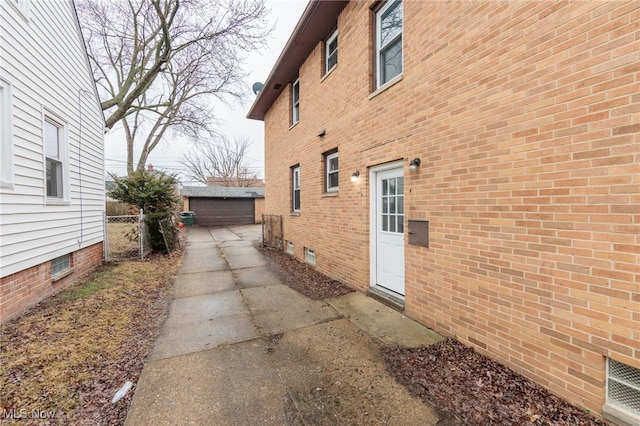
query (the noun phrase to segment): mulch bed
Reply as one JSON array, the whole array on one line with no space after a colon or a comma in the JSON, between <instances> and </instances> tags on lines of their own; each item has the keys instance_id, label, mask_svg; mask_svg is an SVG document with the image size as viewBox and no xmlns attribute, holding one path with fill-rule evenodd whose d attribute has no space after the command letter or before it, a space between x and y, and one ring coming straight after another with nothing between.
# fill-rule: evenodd
<instances>
[{"instance_id":1,"label":"mulch bed","mask_svg":"<svg viewBox=\"0 0 640 426\"><path fill-rule=\"evenodd\" d=\"M340 296L354 291L353 289L338 281L328 277L314 269L313 267L296 259L292 256L277 249L257 245L259 251L272 260L276 268L274 268L286 285L304 295L312 299L316 300Z\"/></svg>"},{"instance_id":2,"label":"mulch bed","mask_svg":"<svg viewBox=\"0 0 640 426\"><path fill-rule=\"evenodd\" d=\"M579 408L552 394L537 384L453 339L447 339L436 344L420 348L386 347L381 350L389 372L415 396L435 407L447 417L447 424L482 425L606 425ZM279 250L258 246L259 250L273 261L273 265L285 283L295 290L313 299L336 297L355 290L320 273L312 267Z\"/></svg>"},{"instance_id":3,"label":"mulch bed","mask_svg":"<svg viewBox=\"0 0 640 426\"><path fill-rule=\"evenodd\" d=\"M453 339L448 339L430 346L421 348L387 347L383 349L383 355L387 362L389 371L395 376L397 381L407 387L412 394L446 412L452 413L466 425L606 425L582 410L572 405L533 382Z\"/></svg>"}]
</instances>

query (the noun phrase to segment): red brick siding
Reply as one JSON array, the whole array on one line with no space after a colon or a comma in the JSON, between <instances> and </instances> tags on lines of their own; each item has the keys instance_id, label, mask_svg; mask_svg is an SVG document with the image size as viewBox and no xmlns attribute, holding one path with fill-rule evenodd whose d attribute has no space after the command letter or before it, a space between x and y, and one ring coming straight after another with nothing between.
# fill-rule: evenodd
<instances>
[{"instance_id":1,"label":"red brick siding","mask_svg":"<svg viewBox=\"0 0 640 426\"><path fill-rule=\"evenodd\" d=\"M71 285L93 270L103 259L103 243L98 243L84 249L71 253L71 266L74 272L52 283L51 274L51 262L47 262L11 275L4 277L0 280L0 323L6 321L19 315L39 302L55 294Z\"/></svg>"},{"instance_id":2,"label":"red brick siding","mask_svg":"<svg viewBox=\"0 0 640 426\"><path fill-rule=\"evenodd\" d=\"M640 33L640 2L404 2L404 73L401 82L370 98L373 76L371 60L372 36L370 2L350 2L338 18L339 64L333 72L322 79L322 45L318 45L300 69L300 122L289 128L290 94L286 89L265 116L266 196L265 213L284 215L285 238L295 244L295 255L302 259L304 246L315 249L318 269L363 291L369 286L369 198L368 167L399 159L404 160L406 184L405 218L430 220L430 248L405 246L406 314L439 331L453 336L595 413L600 413L605 398L605 355L640 368ZM322 153L337 147L340 155L340 187L338 197L323 197L324 172ZM291 165L301 166L301 214L291 216ZM416 156L423 160L418 174L408 174L408 161ZM357 169L361 180L354 184L348 178Z\"/></svg>"}]
</instances>

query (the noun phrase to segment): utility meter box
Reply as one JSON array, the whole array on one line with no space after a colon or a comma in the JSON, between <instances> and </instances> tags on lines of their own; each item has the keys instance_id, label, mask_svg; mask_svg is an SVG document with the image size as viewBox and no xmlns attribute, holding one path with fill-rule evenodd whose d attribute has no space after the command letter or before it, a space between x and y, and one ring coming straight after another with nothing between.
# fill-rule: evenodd
<instances>
[{"instance_id":1,"label":"utility meter box","mask_svg":"<svg viewBox=\"0 0 640 426\"><path fill-rule=\"evenodd\" d=\"M409 244L419 246L425 247L429 247L429 221L425 220L408 220L408 226Z\"/></svg>"}]
</instances>

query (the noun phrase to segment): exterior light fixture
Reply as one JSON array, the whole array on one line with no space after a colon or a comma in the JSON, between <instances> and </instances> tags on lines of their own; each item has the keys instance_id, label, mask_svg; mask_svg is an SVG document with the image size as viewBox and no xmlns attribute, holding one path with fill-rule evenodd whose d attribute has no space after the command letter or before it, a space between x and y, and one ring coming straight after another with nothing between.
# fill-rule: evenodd
<instances>
[{"instance_id":1,"label":"exterior light fixture","mask_svg":"<svg viewBox=\"0 0 640 426\"><path fill-rule=\"evenodd\" d=\"M410 161L409 167L409 171L412 173L418 172L417 171L420 166L421 162L420 158L414 158L414 159Z\"/></svg>"},{"instance_id":2,"label":"exterior light fixture","mask_svg":"<svg viewBox=\"0 0 640 426\"><path fill-rule=\"evenodd\" d=\"M353 182L357 182L359 178L359 171L355 171L351 176L351 181Z\"/></svg>"},{"instance_id":3,"label":"exterior light fixture","mask_svg":"<svg viewBox=\"0 0 640 426\"><path fill-rule=\"evenodd\" d=\"M317 135L319 137L324 137L326 133L326 129L322 129Z\"/></svg>"}]
</instances>

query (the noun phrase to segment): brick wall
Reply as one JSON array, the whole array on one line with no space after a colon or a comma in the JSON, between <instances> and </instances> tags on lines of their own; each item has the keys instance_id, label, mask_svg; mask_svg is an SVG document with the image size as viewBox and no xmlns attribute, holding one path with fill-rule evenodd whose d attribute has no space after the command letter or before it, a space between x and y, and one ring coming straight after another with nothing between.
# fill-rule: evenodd
<instances>
[{"instance_id":1,"label":"brick wall","mask_svg":"<svg viewBox=\"0 0 640 426\"><path fill-rule=\"evenodd\" d=\"M46 262L39 265L5 277L0 280L0 323L4 322L19 315L39 302L55 294L76 282L94 269L103 259L103 243L98 243L70 254L73 273L53 282L51 275L51 262Z\"/></svg>"},{"instance_id":2,"label":"brick wall","mask_svg":"<svg viewBox=\"0 0 640 426\"><path fill-rule=\"evenodd\" d=\"M405 245L406 314L496 359L569 400L599 414L605 398L605 363L607 355L640 369L640 25L640 2L619 2L404 2L404 73L401 81L373 96L371 2L350 2L338 17L339 57L337 69L323 77L321 43L300 68L300 122L290 128L290 90L285 90L265 116L266 214L283 214L285 239L294 242L296 256L302 259L304 246L315 249L318 269L363 291L369 286L369 196L368 167L403 159L405 167L405 218L430 220L430 248ZM323 194L323 153L336 147L340 156L340 187L337 197ZM301 214L291 215L291 165L301 167ZM408 161L417 156L423 161L418 174L408 174ZM358 169L360 181L352 184L348 177Z\"/></svg>"}]
</instances>

